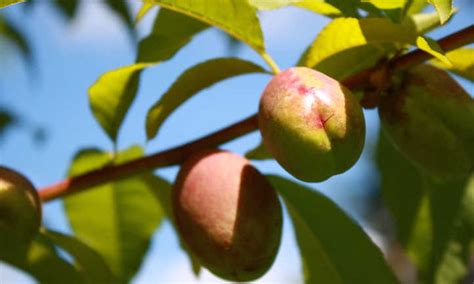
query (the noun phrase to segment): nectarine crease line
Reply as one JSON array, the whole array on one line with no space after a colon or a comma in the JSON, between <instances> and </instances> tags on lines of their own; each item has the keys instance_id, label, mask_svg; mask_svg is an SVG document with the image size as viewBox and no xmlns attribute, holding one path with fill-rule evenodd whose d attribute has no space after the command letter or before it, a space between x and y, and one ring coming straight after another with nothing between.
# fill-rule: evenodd
<instances>
[{"instance_id":1,"label":"nectarine crease line","mask_svg":"<svg viewBox=\"0 0 474 284\"><path fill-rule=\"evenodd\" d=\"M39 192L40 197L43 202L49 201L64 196L111 181L128 177L158 168L179 164L184 161L187 156L196 151L214 147L254 131L258 128L257 115L255 114L241 121L201 138L183 145L147 156L119 165L105 167L79 176L68 178L55 184L42 188ZM467 44L474 43L474 24L437 41L444 51L452 50ZM431 58L431 55L421 50L416 50L391 60L390 64L395 72L421 63ZM350 89L356 89L361 87L368 83L368 79L374 68L365 70L350 77L341 82ZM279 70L272 67L274 72Z\"/></svg>"}]
</instances>

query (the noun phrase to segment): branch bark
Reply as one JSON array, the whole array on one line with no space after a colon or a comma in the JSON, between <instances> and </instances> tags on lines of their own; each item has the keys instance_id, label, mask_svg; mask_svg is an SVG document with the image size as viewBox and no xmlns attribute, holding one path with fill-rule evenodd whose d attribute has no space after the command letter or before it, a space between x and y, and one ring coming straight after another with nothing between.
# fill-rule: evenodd
<instances>
[{"instance_id":1,"label":"branch bark","mask_svg":"<svg viewBox=\"0 0 474 284\"><path fill-rule=\"evenodd\" d=\"M177 147L153 154L119 165L106 167L78 176L66 179L55 184L42 188L39 192L41 200L45 202L90 188L99 184L125 178L152 170L156 168L170 166L182 163L191 153L209 148L215 147L249 133L258 129L257 113L241 121L199 139ZM438 41L439 45L446 51L452 50L457 48L474 42L474 24ZM399 71L421 63L431 58L431 55L421 50L416 50L391 60L389 63L392 67L394 71ZM350 89L355 90L367 85L370 75L375 69L374 68L365 70L346 79L341 82Z\"/></svg>"}]
</instances>

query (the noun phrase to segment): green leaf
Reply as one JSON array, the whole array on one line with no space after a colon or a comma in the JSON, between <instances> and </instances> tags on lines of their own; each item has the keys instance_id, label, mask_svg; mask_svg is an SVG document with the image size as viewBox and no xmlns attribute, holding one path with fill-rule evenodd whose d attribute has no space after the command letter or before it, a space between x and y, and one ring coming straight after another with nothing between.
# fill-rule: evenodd
<instances>
[{"instance_id":1,"label":"green leaf","mask_svg":"<svg viewBox=\"0 0 474 284\"><path fill-rule=\"evenodd\" d=\"M43 234L55 244L65 251L74 258L76 269L80 271L84 278L86 283L113 283L114 281L112 273L102 257L95 251L77 239L71 236L65 235L61 233L47 230L44 230Z\"/></svg>"},{"instance_id":2,"label":"green leaf","mask_svg":"<svg viewBox=\"0 0 474 284\"><path fill-rule=\"evenodd\" d=\"M434 13L425 13L413 14L405 18L404 22L403 20L403 25L405 25L411 29L416 31L416 34L421 35L426 33L441 25L441 23L438 16L436 12L432 12Z\"/></svg>"},{"instance_id":3,"label":"green leaf","mask_svg":"<svg viewBox=\"0 0 474 284\"><path fill-rule=\"evenodd\" d=\"M55 0L54 3L57 8L69 19L72 19L76 15L77 9L79 5L79 0Z\"/></svg>"},{"instance_id":4,"label":"green leaf","mask_svg":"<svg viewBox=\"0 0 474 284\"><path fill-rule=\"evenodd\" d=\"M450 18L453 13L454 10L452 0L428 0L428 2L434 6L439 16L441 23L443 24Z\"/></svg>"},{"instance_id":5,"label":"green leaf","mask_svg":"<svg viewBox=\"0 0 474 284\"><path fill-rule=\"evenodd\" d=\"M154 23L152 33L142 40L139 45L139 49L137 59L138 62L158 63L160 61L168 60L184 46L191 41L193 36L207 28L208 26L185 15L180 14L167 9L161 9Z\"/></svg>"},{"instance_id":6,"label":"green leaf","mask_svg":"<svg viewBox=\"0 0 474 284\"><path fill-rule=\"evenodd\" d=\"M295 6L303 8L316 13L330 17L341 17L343 12L339 9L328 3L321 0L302 0L294 4Z\"/></svg>"},{"instance_id":7,"label":"green leaf","mask_svg":"<svg viewBox=\"0 0 474 284\"><path fill-rule=\"evenodd\" d=\"M187 17L166 9L161 9L156 19L152 33L140 42L137 58L138 63L123 67L104 73L89 89L89 102L94 116L111 140L116 142L118 132L127 112L136 96L138 89L141 71L162 61L169 59L185 45L189 42L194 35L206 28L206 25Z\"/></svg>"},{"instance_id":8,"label":"green leaf","mask_svg":"<svg viewBox=\"0 0 474 284\"><path fill-rule=\"evenodd\" d=\"M361 0L362 3L369 3L373 5L379 9L396 9L404 7L407 1L408 0L388 0L390 1L384 0Z\"/></svg>"},{"instance_id":9,"label":"green leaf","mask_svg":"<svg viewBox=\"0 0 474 284\"><path fill-rule=\"evenodd\" d=\"M446 56L451 64L452 65L446 64L442 61L434 59L430 61L435 65L440 68L446 69L459 75L473 82L474 82L474 48L460 48L446 53Z\"/></svg>"},{"instance_id":10,"label":"green leaf","mask_svg":"<svg viewBox=\"0 0 474 284\"><path fill-rule=\"evenodd\" d=\"M459 220L465 208L470 208L473 204L463 205L464 200L469 200L463 197L466 186L466 180L435 181L425 176L392 145L382 133L381 133L377 150L377 162L381 175L381 188L384 201L391 213L396 225L398 239L405 248L408 255L417 266L421 279L427 283L451 283L434 281L439 277L444 278L449 277L445 274L446 266L458 265L460 260L457 255L459 251L459 234L455 225ZM444 276L438 276L440 272Z\"/></svg>"},{"instance_id":11,"label":"green leaf","mask_svg":"<svg viewBox=\"0 0 474 284\"><path fill-rule=\"evenodd\" d=\"M23 2L26 0L0 0L0 9L4 8L11 5Z\"/></svg>"},{"instance_id":12,"label":"green leaf","mask_svg":"<svg viewBox=\"0 0 474 284\"><path fill-rule=\"evenodd\" d=\"M153 2L153 0L143 0L142 3L142 5L137 13L135 17L135 23L136 23L140 22L145 15L155 6Z\"/></svg>"},{"instance_id":13,"label":"green leaf","mask_svg":"<svg viewBox=\"0 0 474 284\"><path fill-rule=\"evenodd\" d=\"M127 1L121 0L105 0L105 4L118 16L127 27L129 30L133 38L135 37L134 30L134 22L128 6Z\"/></svg>"},{"instance_id":14,"label":"green leaf","mask_svg":"<svg viewBox=\"0 0 474 284\"><path fill-rule=\"evenodd\" d=\"M62 284L67 278L67 282L74 284L84 283L83 275L78 272L74 267L59 256L48 238L47 238L42 234L38 234L31 244L26 257L13 260L5 260L10 264L19 268L33 277L40 283Z\"/></svg>"},{"instance_id":15,"label":"green leaf","mask_svg":"<svg viewBox=\"0 0 474 284\"><path fill-rule=\"evenodd\" d=\"M146 176L146 180L150 188L160 203L165 215L169 220L180 242L180 246L182 250L186 253L188 257L193 271L196 276L199 276L201 269L201 265L188 249L185 244L181 239L176 226L172 209L172 185L167 181L160 177L152 175Z\"/></svg>"},{"instance_id":16,"label":"green leaf","mask_svg":"<svg viewBox=\"0 0 474 284\"><path fill-rule=\"evenodd\" d=\"M267 72L259 66L253 63L236 58L217 58L196 65L190 68L183 73L163 96L148 110L146 125L147 138L151 139L155 137L166 118L187 100L200 91L211 86L216 83L228 78L240 75L259 72L263 73Z\"/></svg>"},{"instance_id":17,"label":"green leaf","mask_svg":"<svg viewBox=\"0 0 474 284\"><path fill-rule=\"evenodd\" d=\"M439 45L437 42L427 37L418 36L416 42L417 46L422 50L430 54L434 57L439 60L444 64L449 66L453 66L452 65L448 58L444 55L444 51Z\"/></svg>"},{"instance_id":18,"label":"green leaf","mask_svg":"<svg viewBox=\"0 0 474 284\"><path fill-rule=\"evenodd\" d=\"M293 5L299 7L312 11L316 13L332 17L341 16L342 12L330 4L322 0L249 0L250 4L260 10L267 10L278 9L289 5Z\"/></svg>"},{"instance_id":19,"label":"green leaf","mask_svg":"<svg viewBox=\"0 0 474 284\"><path fill-rule=\"evenodd\" d=\"M264 45L263 36L256 13L256 9L249 4L247 0L220 0L217 6L215 0L203 0L199 1L189 0L154 0L155 3L166 8L182 13L206 23L217 27L225 31L239 40L246 43L257 51L264 51Z\"/></svg>"},{"instance_id":20,"label":"green leaf","mask_svg":"<svg viewBox=\"0 0 474 284\"><path fill-rule=\"evenodd\" d=\"M419 174L417 168L397 151L386 137L381 131L379 138L376 154L376 161L381 177L381 190L384 203L390 211L393 216L397 230L397 237L403 246L407 245L414 226L414 219L421 205L423 194L423 179Z\"/></svg>"},{"instance_id":21,"label":"green leaf","mask_svg":"<svg viewBox=\"0 0 474 284\"><path fill-rule=\"evenodd\" d=\"M150 239L160 223L162 218L162 209L156 201L143 176L137 176L116 181L91 188L82 193L66 198L64 202L67 215L77 238L79 239L102 255L119 283L128 283L138 270L147 251L150 243ZM105 166L112 162L111 154L95 150L83 150L75 157L71 165L69 174L73 176ZM114 164L119 164L142 156L143 152L140 147L132 147L127 150L117 154Z\"/></svg>"},{"instance_id":22,"label":"green leaf","mask_svg":"<svg viewBox=\"0 0 474 284\"><path fill-rule=\"evenodd\" d=\"M303 263L306 283L397 283L397 280L385 262L382 254L360 227L353 222L340 208L324 195L303 186L277 176L268 176L270 182L283 198L294 225L295 232Z\"/></svg>"},{"instance_id":23,"label":"green leaf","mask_svg":"<svg viewBox=\"0 0 474 284\"><path fill-rule=\"evenodd\" d=\"M7 19L0 16L0 38L4 38L17 47L26 61L31 63L32 59L32 53L28 42L23 34L11 23Z\"/></svg>"},{"instance_id":24,"label":"green leaf","mask_svg":"<svg viewBox=\"0 0 474 284\"><path fill-rule=\"evenodd\" d=\"M330 75L335 75L339 79L371 66L387 53L394 50L396 45L415 44L416 32L405 25L400 24L396 24L384 18L369 18L365 19L345 18L337 18L328 24L319 34L315 40L308 48L299 61L298 65L314 68Z\"/></svg>"},{"instance_id":25,"label":"green leaf","mask_svg":"<svg viewBox=\"0 0 474 284\"><path fill-rule=\"evenodd\" d=\"M262 160L273 159L273 157L266 149L263 143L263 141L262 141L253 149L248 151L245 155L245 156L247 159L258 160Z\"/></svg>"},{"instance_id":26,"label":"green leaf","mask_svg":"<svg viewBox=\"0 0 474 284\"><path fill-rule=\"evenodd\" d=\"M409 0L411 1L407 1L407 6L405 7L406 13L404 14L408 15L411 15L416 13L420 13L427 5L427 1L425 0Z\"/></svg>"},{"instance_id":27,"label":"green leaf","mask_svg":"<svg viewBox=\"0 0 474 284\"><path fill-rule=\"evenodd\" d=\"M140 63L113 70L103 74L88 90L89 102L92 112L99 123L112 141L116 142L118 132L127 112L135 97L138 90L139 82L139 78L140 71L153 64L147 63Z\"/></svg>"}]
</instances>

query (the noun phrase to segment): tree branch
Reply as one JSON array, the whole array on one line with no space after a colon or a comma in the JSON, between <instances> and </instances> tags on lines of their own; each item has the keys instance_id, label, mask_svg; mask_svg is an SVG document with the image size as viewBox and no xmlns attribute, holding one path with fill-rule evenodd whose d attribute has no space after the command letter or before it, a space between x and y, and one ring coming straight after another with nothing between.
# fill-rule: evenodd
<instances>
[{"instance_id":1,"label":"tree branch","mask_svg":"<svg viewBox=\"0 0 474 284\"><path fill-rule=\"evenodd\" d=\"M76 177L68 178L58 183L42 188L39 192L40 198L44 202L68 195L107 182L128 177L158 168L179 164L183 162L191 153L208 148L213 148L219 145L254 131L258 129L257 117L257 113L239 122L194 141L182 145L119 165L105 167ZM448 51L474 42L474 24L438 41L439 45L446 51ZM399 71L421 63L431 58L431 55L421 50L414 51L393 59L390 63L394 71ZM368 84L368 80L374 68L360 72L342 81L342 84L353 90L358 89Z\"/></svg>"}]
</instances>

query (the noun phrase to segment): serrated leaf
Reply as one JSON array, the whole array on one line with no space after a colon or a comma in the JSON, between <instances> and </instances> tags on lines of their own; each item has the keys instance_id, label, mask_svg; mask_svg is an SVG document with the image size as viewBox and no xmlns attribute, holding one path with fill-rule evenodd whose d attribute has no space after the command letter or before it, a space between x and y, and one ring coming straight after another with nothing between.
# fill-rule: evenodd
<instances>
[{"instance_id":1,"label":"serrated leaf","mask_svg":"<svg viewBox=\"0 0 474 284\"><path fill-rule=\"evenodd\" d=\"M26 0L0 0L0 9L4 8L11 5L23 2Z\"/></svg>"},{"instance_id":2,"label":"serrated leaf","mask_svg":"<svg viewBox=\"0 0 474 284\"><path fill-rule=\"evenodd\" d=\"M261 141L256 147L248 151L245 155L245 156L247 159L258 160L262 160L273 159L273 157L266 149L263 143L263 141Z\"/></svg>"},{"instance_id":3,"label":"serrated leaf","mask_svg":"<svg viewBox=\"0 0 474 284\"><path fill-rule=\"evenodd\" d=\"M234 77L240 75L259 72L263 73L267 72L263 68L253 63L236 58L219 58L217 59L212 59L194 66L185 71L175 82L170 88L150 109L147 115L146 126L147 138L151 139L156 136L161 126L168 116L187 100L200 91L211 86L216 83L228 78Z\"/></svg>"},{"instance_id":4,"label":"serrated leaf","mask_svg":"<svg viewBox=\"0 0 474 284\"><path fill-rule=\"evenodd\" d=\"M64 202L68 218L75 234L79 239L102 255L119 283L126 283L134 276L140 266L149 246L151 237L162 220L162 209L156 201L143 176L133 177L105 184L89 189L82 193L66 198ZM111 154L95 150L84 150L79 153L72 162L69 173L73 176L104 166L112 162ZM118 164L142 156L143 152L140 147L132 147L127 150L117 154L114 164Z\"/></svg>"},{"instance_id":5,"label":"serrated leaf","mask_svg":"<svg viewBox=\"0 0 474 284\"><path fill-rule=\"evenodd\" d=\"M153 2L153 0L143 0L140 8L135 17L135 23L139 23L146 14L155 6Z\"/></svg>"},{"instance_id":6,"label":"serrated leaf","mask_svg":"<svg viewBox=\"0 0 474 284\"><path fill-rule=\"evenodd\" d=\"M103 74L88 90L89 102L93 114L106 133L112 141L116 141L118 132L128 110L136 95L139 84L139 75L140 71L153 64L147 63L140 63L113 70Z\"/></svg>"},{"instance_id":7,"label":"serrated leaf","mask_svg":"<svg viewBox=\"0 0 474 284\"><path fill-rule=\"evenodd\" d=\"M394 49L396 45L415 44L416 32L405 25L400 24L396 24L384 18L369 18L365 19L345 18L337 18L327 25L319 34L315 40L308 48L297 64L317 69L323 72L327 70L344 70L353 68L354 63L362 64L365 67L372 64L389 51ZM331 64L326 63L324 67L318 66L325 61L332 61ZM341 57L342 51L349 54ZM330 68L333 64L337 67ZM338 71L329 72L330 74Z\"/></svg>"},{"instance_id":8,"label":"serrated leaf","mask_svg":"<svg viewBox=\"0 0 474 284\"><path fill-rule=\"evenodd\" d=\"M83 276L86 283L113 283L114 281L112 273L102 257L92 249L74 237L66 235L61 233L48 230L44 230L43 234L57 246L66 251L68 254L74 258L74 262L77 269Z\"/></svg>"},{"instance_id":9,"label":"serrated leaf","mask_svg":"<svg viewBox=\"0 0 474 284\"><path fill-rule=\"evenodd\" d=\"M362 3L369 3L373 5L379 9L396 9L404 7L407 1L408 0L361 0Z\"/></svg>"},{"instance_id":10,"label":"serrated leaf","mask_svg":"<svg viewBox=\"0 0 474 284\"><path fill-rule=\"evenodd\" d=\"M446 69L459 75L473 82L474 82L474 48L460 48L446 53L446 56L451 64L451 65L446 64L439 60L430 60L433 64L440 68Z\"/></svg>"},{"instance_id":11,"label":"serrated leaf","mask_svg":"<svg viewBox=\"0 0 474 284\"><path fill-rule=\"evenodd\" d=\"M154 0L155 3L166 8L182 13L206 23L217 27L225 31L239 40L246 43L257 51L264 51L264 45L263 36L256 13L256 9L249 4L247 0L221 0L217 6L215 0L204 0L200 1L188 0Z\"/></svg>"},{"instance_id":12,"label":"serrated leaf","mask_svg":"<svg viewBox=\"0 0 474 284\"><path fill-rule=\"evenodd\" d=\"M418 269L420 278L427 283L451 283L437 281L439 273L443 273L442 279L447 279L443 266L450 266L455 262L459 264L460 259L452 259L459 257L455 247L459 246L458 233L455 225L458 221L464 210L472 205L467 206L463 205L466 180L435 181L424 175L396 149L384 135L380 135L377 151L377 162L381 175L381 186L383 198L395 221L398 239L405 248L406 252Z\"/></svg>"},{"instance_id":13,"label":"serrated leaf","mask_svg":"<svg viewBox=\"0 0 474 284\"><path fill-rule=\"evenodd\" d=\"M427 37L418 36L416 42L417 46L422 50L430 54L437 59L443 62L443 64L450 66L452 66L451 62L449 60L444 54L445 53L443 49L441 48L437 42Z\"/></svg>"},{"instance_id":14,"label":"serrated leaf","mask_svg":"<svg viewBox=\"0 0 474 284\"><path fill-rule=\"evenodd\" d=\"M149 187L155 195L159 201L167 218L169 219L178 239L179 239L181 249L186 253L188 257L193 271L195 276L199 276L201 269L201 265L188 249L185 244L181 239L176 226L172 209L172 186L169 182L158 176L148 175L146 178Z\"/></svg>"},{"instance_id":15,"label":"serrated leaf","mask_svg":"<svg viewBox=\"0 0 474 284\"><path fill-rule=\"evenodd\" d=\"M197 21L185 16L166 9L161 9L155 21L153 30L151 34L140 42L137 58L138 63L112 70L105 73L89 88L89 102L94 116L111 140L115 142L121 125L127 113L137 94L141 71L148 67L153 66L162 61L169 59L191 40L193 36L207 27L207 26Z\"/></svg>"},{"instance_id":16,"label":"serrated leaf","mask_svg":"<svg viewBox=\"0 0 474 284\"><path fill-rule=\"evenodd\" d=\"M267 176L274 187L282 196L293 222L294 228L304 267L305 283L398 283L395 277L385 262L382 254L360 227L353 222L340 208L324 195L303 186L277 176Z\"/></svg>"},{"instance_id":17,"label":"serrated leaf","mask_svg":"<svg viewBox=\"0 0 474 284\"><path fill-rule=\"evenodd\" d=\"M452 0L428 0L428 2L434 6L439 16L441 23L443 24L450 18L453 13L453 5Z\"/></svg>"}]
</instances>

